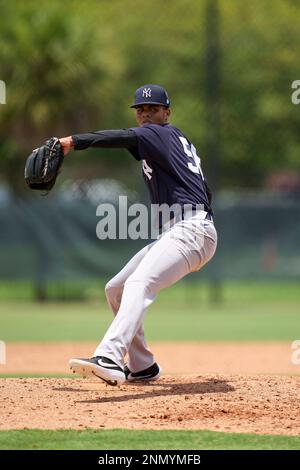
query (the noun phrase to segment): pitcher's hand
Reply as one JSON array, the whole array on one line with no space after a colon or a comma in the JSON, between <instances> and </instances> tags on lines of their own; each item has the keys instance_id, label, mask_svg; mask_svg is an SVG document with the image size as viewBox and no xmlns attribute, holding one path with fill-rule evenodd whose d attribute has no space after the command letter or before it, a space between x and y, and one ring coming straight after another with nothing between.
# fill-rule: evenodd
<instances>
[{"instance_id":1,"label":"pitcher's hand","mask_svg":"<svg viewBox=\"0 0 300 470\"><path fill-rule=\"evenodd\" d=\"M63 148L64 155L68 154L71 149L72 149L74 145L73 144L72 136L67 136L69 137L64 137L59 139L60 142Z\"/></svg>"}]
</instances>

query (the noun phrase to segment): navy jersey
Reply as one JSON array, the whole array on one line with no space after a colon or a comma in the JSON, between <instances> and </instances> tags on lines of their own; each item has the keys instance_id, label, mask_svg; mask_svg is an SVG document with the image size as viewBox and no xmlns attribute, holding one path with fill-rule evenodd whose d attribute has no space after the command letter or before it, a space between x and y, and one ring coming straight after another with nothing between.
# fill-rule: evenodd
<instances>
[{"instance_id":1,"label":"navy jersey","mask_svg":"<svg viewBox=\"0 0 300 470\"><path fill-rule=\"evenodd\" d=\"M178 204L182 206L188 204L195 208L198 205L203 205L203 209L210 213L212 213L206 190L206 186L201 167L200 160L192 143L175 127L169 124L162 125L151 124L136 128L132 128L138 139L138 147L129 149L132 155L138 160L142 160L142 167L144 180L149 190L152 204L161 204L165 203L169 205Z\"/></svg>"}]
</instances>

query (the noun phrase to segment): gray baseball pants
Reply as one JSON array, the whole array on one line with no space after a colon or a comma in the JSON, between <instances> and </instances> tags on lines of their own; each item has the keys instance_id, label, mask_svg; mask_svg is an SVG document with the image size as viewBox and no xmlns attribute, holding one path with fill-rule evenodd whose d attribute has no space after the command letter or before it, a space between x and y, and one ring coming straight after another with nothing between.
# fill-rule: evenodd
<instances>
[{"instance_id":1,"label":"gray baseball pants","mask_svg":"<svg viewBox=\"0 0 300 470\"><path fill-rule=\"evenodd\" d=\"M172 285L191 272L200 270L214 255L217 244L217 234L213 222L205 219L206 212L201 212L187 220L180 221L164 233L156 240L143 248L135 255L115 277L108 282L105 289L107 300L115 316L103 339L94 352L94 356L104 356L112 360L122 367L124 366L124 357L128 352L128 367L133 372L137 372L149 367L155 362L154 357L147 345L144 336L143 321L148 307L152 304L160 290Z\"/></svg>"}]
</instances>

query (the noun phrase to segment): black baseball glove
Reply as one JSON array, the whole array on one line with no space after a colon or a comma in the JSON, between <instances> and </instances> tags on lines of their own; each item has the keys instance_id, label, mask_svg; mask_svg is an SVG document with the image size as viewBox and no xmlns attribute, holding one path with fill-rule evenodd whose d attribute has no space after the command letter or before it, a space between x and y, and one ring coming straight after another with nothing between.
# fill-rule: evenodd
<instances>
[{"instance_id":1,"label":"black baseball glove","mask_svg":"<svg viewBox=\"0 0 300 470\"><path fill-rule=\"evenodd\" d=\"M36 149L28 156L25 167L25 180L29 188L44 191L50 191L54 185L62 164L64 155L63 149L58 138L52 137L42 146Z\"/></svg>"}]
</instances>

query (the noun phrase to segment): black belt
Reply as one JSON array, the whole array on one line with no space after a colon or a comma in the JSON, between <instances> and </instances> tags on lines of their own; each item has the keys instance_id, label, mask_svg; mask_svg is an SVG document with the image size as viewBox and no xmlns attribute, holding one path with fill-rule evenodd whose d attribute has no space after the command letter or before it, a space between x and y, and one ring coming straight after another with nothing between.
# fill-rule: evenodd
<instances>
[{"instance_id":1,"label":"black belt","mask_svg":"<svg viewBox=\"0 0 300 470\"><path fill-rule=\"evenodd\" d=\"M205 218L207 220L211 220L212 222L213 218L212 217L208 212Z\"/></svg>"}]
</instances>

